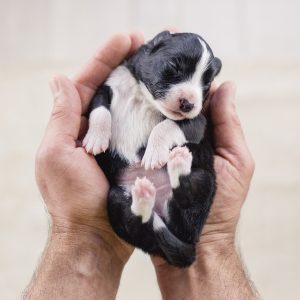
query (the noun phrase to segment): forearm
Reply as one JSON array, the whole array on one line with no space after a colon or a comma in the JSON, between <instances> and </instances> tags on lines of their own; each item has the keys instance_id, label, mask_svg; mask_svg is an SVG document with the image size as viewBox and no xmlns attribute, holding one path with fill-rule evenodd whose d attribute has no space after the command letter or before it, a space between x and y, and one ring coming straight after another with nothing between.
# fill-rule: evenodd
<instances>
[{"instance_id":1,"label":"forearm","mask_svg":"<svg viewBox=\"0 0 300 300\"><path fill-rule=\"evenodd\" d=\"M25 293L24 299L114 299L116 295L123 266L123 264L117 257L112 254L113 250L107 247L96 233L86 232L67 232L54 232L52 229L46 249L39 267Z\"/></svg>"},{"instance_id":2,"label":"forearm","mask_svg":"<svg viewBox=\"0 0 300 300\"><path fill-rule=\"evenodd\" d=\"M199 250L197 262L191 267L183 271L174 269L169 274L167 279L160 276L159 268L157 268L158 280L163 299L187 299L191 300L196 299L228 299L232 300L237 299L258 299L256 292L246 274L238 252L233 245L222 249L217 252L212 248L207 247ZM166 274L166 272L161 273Z\"/></svg>"}]
</instances>

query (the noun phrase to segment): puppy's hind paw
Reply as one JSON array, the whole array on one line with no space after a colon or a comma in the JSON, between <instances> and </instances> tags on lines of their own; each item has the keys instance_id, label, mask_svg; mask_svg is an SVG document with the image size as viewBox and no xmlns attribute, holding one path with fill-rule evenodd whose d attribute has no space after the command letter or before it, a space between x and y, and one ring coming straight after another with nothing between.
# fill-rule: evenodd
<instances>
[{"instance_id":1,"label":"puppy's hind paw","mask_svg":"<svg viewBox=\"0 0 300 300\"><path fill-rule=\"evenodd\" d=\"M188 149L187 147L175 147L170 153L168 162L167 167L171 185L172 188L177 188L179 185L179 177L182 175L187 175L191 173L192 158L192 154L191 153Z\"/></svg>"},{"instance_id":2,"label":"puppy's hind paw","mask_svg":"<svg viewBox=\"0 0 300 300\"><path fill-rule=\"evenodd\" d=\"M145 177L141 179L139 178L136 179L135 183L132 188L131 193L132 191L132 201L131 210L135 215L140 216L142 217L142 221L143 223L148 222L151 216L155 201L156 191L156 190L153 184Z\"/></svg>"}]
</instances>

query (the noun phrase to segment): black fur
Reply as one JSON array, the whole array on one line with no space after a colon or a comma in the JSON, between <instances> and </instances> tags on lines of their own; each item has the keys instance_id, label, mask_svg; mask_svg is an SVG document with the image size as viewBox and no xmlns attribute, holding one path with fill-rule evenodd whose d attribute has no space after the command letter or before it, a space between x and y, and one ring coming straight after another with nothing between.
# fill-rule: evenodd
<instances>
[{"instance_id":1,"label":"black fur","mask_svg":"<svg viewBox=\"0 0 300 300\"><path fill-rule=\"evenodd\" d=\"M168 203L168 218L161 217L167 226L157 230L153 230L153 214L148 222L142 223L141 217L134 215L131 210L132 199L131 194L118 184L118 179L121 173L129 167L128 162L118 153L109 150L105 153L96 156L96 160L106 175L111 186L108 198L108 214L111 225L118 235L131 244L150 254L161 256L172 265L180 267L186 267L192 264L195 258L196 244L209 212L212 203L216 188L213 155L213 150L207 137L206 130L206 118L201 114L193 119L187 119L176 122L184 134L188 143L186 144L193 156L192 165L192 172L188 175L180 177L180 186L172 191L172 197ZM171 86L191 78L195 71L196 65L201 58L203 49L198 39L204 40L196 34L189 33L179 34L171 34L167 32L162 32L151 41L143 46L130 58L124 64L138 82L143 82L149 91L155 99L164 97ZM212 51L205 42L211 57L209 66L202 76L203 95L206 99L211 83L221 68L221 61L213 55ZM90 111L102 105L109 109L113 94L111 89L106 83L98 89L91 103ZM139 157L142 158L146 145L137 150Z\"/></svg>"},{"instance_id":2,"label":"black fur","mask_svg":"<svg viewBox=\"0 0 300 300\"><path fill-rule=\"evenodd\" d=\"M177 125L178 124L185 135L186 139L192 143L194 143L198 144L203 139L205 130L206 128L206 120L203 114L199 114L197 117L191 120L187 120L177 121Z\"/></svg>"},{"instance_id":3,"label":"black fur","mask_svg":"<svg viewBox=\"0 0 300 300\"><path fill-rule=\"evenodd\" d=\"M98 88L89 107L89 113L94 109L98 107L103 106L109 109L112 97L112 92L111 88L107 85L104 84Z\"/></svg>"}]
</instances>

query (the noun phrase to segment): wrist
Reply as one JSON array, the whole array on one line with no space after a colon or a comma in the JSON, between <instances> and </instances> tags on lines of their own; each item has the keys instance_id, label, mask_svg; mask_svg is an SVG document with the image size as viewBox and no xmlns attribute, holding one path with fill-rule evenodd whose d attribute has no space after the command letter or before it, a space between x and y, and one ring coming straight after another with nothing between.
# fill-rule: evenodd
<instances>
[{"instance_id":1,"label":"wrist","mask_svg":"<svg viewBox=\"0 0 300 300\"><path fill-rule=\"evenodd\" d=\"M156 263L155 268L159 285L164 300L165 299L200 299L203 294L203 289L207 287L211 281L215 280L216 277L220 271L220 266L224 266L231 258L237 256L236 248L232 239L221 240L212 242L200 243L198 244L196 261L188 268L177 268L164 263ZM204 296L203 299L207 299Z\"/></svg>"},{"instance_id":2,"label":"wrist","mask_svg":"<svg viewBox=\"0 0 300 300\"><path fill-rule=\"evenodd\" d=\"M214 269L214 264L217 264L225 260L234 253L236 253L235 239L235 235L230 233L226 234L215 234L212 236L209 235L201 237L197 247L197 257L193 267L196 267L200 272L210 271L210 269Z\"/></svg>"},{"instance_id":3,"label":"wrist","mask_svg":"<svg viewBox=\"0 0 300 300\"><path fill-rule=\"evenodd\" d=\"M118 263L123 266L125 265L133 251L133 248L122 240L115 234L107 220L102 220L100 219L96 222L92 222L72 221L61 218L52 217L51 236L58 238L62 238L65 244L69 246L75 245L81 241L89 241L89 245L97 244L99 249L110 257L110 259Z\"/></svg>"},{"instance_id":4,"label":"wrist","mask_svg":"<svg viewBox=\"0 0 300 300\"><path fill-rule=\"evenodd\" d=\"M76 262L74 266L76 272L86 271L86 275L101 271L105 273L107 277L114 281L114 278L118 279L121 275L125 263L117 254L110 244L105 241L100 234L81 225L68 225L68 227L63 227L53 224L51 227L48 244L48 248L50 248L58 254L61 254L62 257L72 257Z\"/></svg>"},{"instance_id":5,"label":"wrist","mask_svg":"<svg viewBox=\"0 0 300 300\"><path fill-rule=\"evenodd\" d=\"M25 294L25 299L56 299L61 298L70 299L79 298L81 299L86 297L88 290L89 299L115 299L119 284L124 264L117 256L113 254L110 248L102 239L99 235L87 230L83 230L80 225L80 231L77 226L64 227L54 224L51 228L47 245L45 249L41 263L34 277Z\"/></svg>"},{"instance_id":6,"label":"wrist","mask_svg":"<svg viewBox=\"0 0 300 300\"><path fill-rule=\"evenodd\" d=\"M192 266L193 270L196 275L197 279L202 281L213 280L218 274L220 272L226 271L227 263L234 258L239 260L238 252L233 239L225 239L212 242L199 243L197 251L197 257L196 262Z\"/></svg>"}]
</instances>

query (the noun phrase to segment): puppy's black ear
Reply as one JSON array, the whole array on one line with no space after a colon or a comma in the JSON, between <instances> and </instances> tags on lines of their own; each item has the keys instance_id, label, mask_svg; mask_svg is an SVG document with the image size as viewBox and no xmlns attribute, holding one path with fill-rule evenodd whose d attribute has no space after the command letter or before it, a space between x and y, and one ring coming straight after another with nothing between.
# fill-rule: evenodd
<instances>
[{"instance_id":1,"label":"puppy's black ear","mask_svg":"<svg viewBox=\"0 0 300 300\"><path fill-rule=\"evenodd\" d=\"M211 65L211 67L213 72L213 76L212 76L213 78L218 75L221 70L222 66L222 63L220 59L216 57L212 60Z\"/></svg>"},{"instance_id":2,"label":"puppy's black ear","mask_svg":"<svg viewBox=\"0 0 300 300\"><path fill-rule=\"evenodd\" d=\"M164 31L158 34L153 38L151 42L155 45L161 42L162 41L167 39L171 37L171 33L168 31Z\"/></svg>"},{"instance_id":3,"label":"puppy's black ear","mask_svg":"<svg viewBox=\"0 0 300 300\"><path fill-rule=\"evenodd\" d=\"M171 33L168 31L163 31L154 37L148 44L151 50L151 52L154 52L159 48L163 41L164 41L171 37Z\"/></svg>"}]
</instances>

